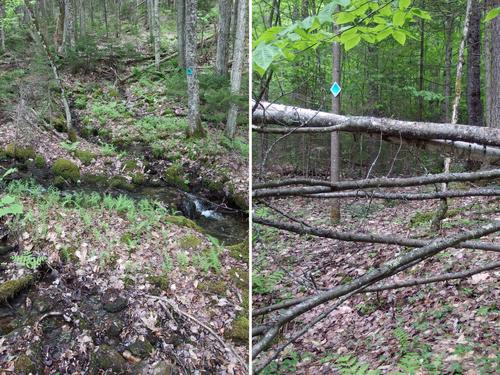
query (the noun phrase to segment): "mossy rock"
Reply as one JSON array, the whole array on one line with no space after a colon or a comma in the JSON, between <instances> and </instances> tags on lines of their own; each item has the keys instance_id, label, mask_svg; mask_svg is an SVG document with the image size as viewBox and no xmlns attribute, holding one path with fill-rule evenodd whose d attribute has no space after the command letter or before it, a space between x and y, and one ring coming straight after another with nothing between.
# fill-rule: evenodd
<instances>
[{"instance_id":1,"label":"mossy rock","mask_svg":"<svg viewBox=\"0 0 500 375\"><path fill-rule=\"evenodd\" d=\"M220 181L208 181L206 184L207 189L211 192L219 193L219 192L223 191L224 185L224 183Z\"/></svg>"},{"instance_id":2,"label":"mossy rock","mask_svg":"<svg viewBox=\"0 0 500 375\"><path fill-rule=\"evenodd\" d=\"M86 174L81 176L81 179L82 183L92 185L108 185L108 177L104 175L98 175Z\"/></svg>"},{"instance_id":3,"label":"mossy rock","mask_svg":"<svg viewBox=\"0 0 500 375\"><path fill-rule=\"evenodd\" d=\"M36 155L35 160L34 158L34 163L36 168L41 169L45 168L46 164L46 162L45 158L41 155Z\"/></svg>"},{"instance_id":4,"label":"mossy rock","mask_svg":"<svg viewBox=\"0 0 500 375\"><path fill-rule=\"evenodd\" d=\"M75 152L75 156L85 165L90 165L95 158L95 154L91 153L93 152L82 150L76 150Z\"/></svg>"},{"instance_id":5,"label":"mossy rock","mask_svg":"<svg viewBox=\"0 0 500 375\"><path fill-rule=\"evenodd\" d=\"M52 172L57 176L61 177L67 181L76 183L80 177L80 171L77 165L70 161L66 159L59 159L54 162L52 168Z\"/></svg>"},{"instance_id":6,"label":"mossy rock","mask_svg":"<svg viewBox=\"0 0 500 375\"><path fill-rule=\"evenodd\" d=\"M5 154L9 157L13 158L19 161L24 162L30 159L34 159L36 156L36 154L32 147L24 147L16 145L11 143L6 146L5 150Z\"/></svg>"},{"instance_id":7,"label":"mossy rock","mask_svg":"<svg viewBox=\"0 0 500 375\"><path fill-rule=\"evenodd\" d=\"M76 130L72 128L68 132L68 140L73 143L77 141L78 139Z\"/></svg>"},{"instance_id":8,"label":"mossy rock","mask_svg":"<svg viewBox=\"0 0 500 375\"><path fill-rule=\"evenodd\" d=\"M199 226L193 221L183 216L179 216L169 215L165 217L165 221L168 223L175 224L173 225L181 226L193 229L199 232L203 232L203 229Z\"/></svg>"},{"instance_id":9,"label":"mossy rock","mask_svg":"<svg viewBox=\"0 0 500 375\"><path fill-rule=\"evenodd\" d=\"M136 185L142 185L145 183L146 179L145 175L139 171L132 176L132 183Z\"/></svg>"},{"instance_id":10,"label":"mossy rock","mask_svg":"<svg viewBox=\"0 0 500 375\"><path fill-rule=\"evenodd\" d=\"M67 182L66 181L63 177L59 176L56 176L53 181L53 185L58 188L61 189L66 186Z\"/></svg>"},{"instance_id":11,"label":"mossy rock","mask_svg":"<svg viewBox=\"0 0 500 375\"><path fill-rule=\"evenodd\" d=\"M132 159L127 161L126 161L124 165L124 171L125 171L129 172L137 169L138 168L138 164L136 160Z\"/></svg>"},{"instance_id":12,"label":"mossy rock","mask_svg":"<svg viewBox=\"0 0 500 375\"><path fill-rule=\"evenodd\" d=\"M169 281L167 276L165 275L150 275L146 277L146 280L157 288L161 290L167 290L169 286Z\"/></svg>"},{"instance_id":13,"label":"mossy rock","mask_svg":"<svg viewBox=\"0 0 500 375\"><path fill-rule=\"evenodd\" d=\"M191 249L195 249L199 246L201 245L202 241L196 236L192 234L188 235L186 235L182 237L179 241L179 245L181 249L186 250Z\"/></svg>"},{"instance_id":14,"label":"mossy rock","mask_svg":"<svg viewBox=\"0 0 500 375\"><path fill-rule=\"evenodd\" d=\"M22 354L17 357L17 358L14 363L14 367L15 373L21 375L36 374L40 373L40 370L37 365L28 354Z\"/></svg>"},{"instance_id":15,"label":"mossy rock","mask_svg":"<svg viewBox=\"0 0 500 375\"><path fill-rule=\"evenodd\" d=\"M154 348L150 342L146 340L142 341L138 339L135 342L128 346L128 350L135 356L143 359L149 357L152 352L154 351Z\"/></svg>"},{"instance_id":16,"label":"mossy rock","mask_svg":"<svg viewBox=\"0 0 500 375\"><path fill-rule=\"evenodd\" d=\"M224 296L225 295L228 288L226 282L221 280L219 281L208 281L200 282L197 287L199 290L210 293L216 294L220 296Z\"/></svg>"},{"instance_id":17,"label":"mossy rock","mask_svg":"<svg viewBox=\"0 0 500 375\"><path fill-rule=\"evenodd\" d=\"M94 375L101 374L103 370L109 370L107 373L110 371L114 374L124 374L128 373L127 369L127 365L126 361L122 355L117 351L110 346L106 345L101 345L95 352L91 354L90 365L89 370L89 374Z\"/></svg>"},{"instance_id":18,"label":"mossy rock","mask_svg":"<svg viewBox=\"0 0 500 375\"><path fill-rule=\"evenodd\" d=\"M116 313L121 311L125 309L128 305L128 300L122 296L119 290L110 288L112 289L107 289L101 298L101 301L103 305L104 310L111 313Z\"/></svg>"},{"instance_id":19,"label":"mossy rock","mask_svg":"<svg viewBox=\"0 0 500 375\"><path fill-rule=\"evenodd\" d=\"M173 186L177 187L185 191L189 191L189 182L190 181L186 180L184 172L182 166L178 164L174 164L167 168L164 174L165 181L169 184Z\"/></svg>"},{"instance_id":20,"label":"mossy rock","mask_svg":"<svg viewBox=\"0 0 500 375\"><path fill-rule=\"evenodd\" d=\"M247 271L235 268L233 268L228 271L231 277L231 278L238 288L243 289L248 289L249 283L249 274Z\"/></svg>"},{"instance_id":21,"label":"mossy rock","mask_svg":"<svg viewBox=\"0 0 500 375\"><path fill-rule=\"evenodd\" d=\"M133 184L129 183L127 179L125 177L121 176L115 176L111 178L110 178L108 183L111 188L121 189L124 190L131 191L135 190L135 186Z\"/></svg>"},{"instance_id":22,"label":"mossy rock","mask_svg":"<svg viewBox=\"0 0 500 375\"><path fill-rule=\"evenodd\" d=\"M52 118L51 122L55 130L62 133L67 131L66 119L65 118L63 115L62 115Z\"/></svg>"},{"instance_id":23,"label":"mossy rock","mask_svg":"<svg viewBox=\"0 0 500 375\"><path fill-rule=\"evenodd\" d=\"M28 287L34 282L34 275L28 275L18 279L10 280L0 284L0 305L2 305Z\"/></svg>"},{"instance_id":24,"label":"mossy rock","mask_svg":"<svg viewBox=\"0 0 500 375\"><path fill-rule=\"evenodd\" d=\"M224 336L229 339L239 344L246 345L248 344L248 340L249 322L248 317L243 315L239 315L235 320L230 330L225 332Z\"/></svg>"},{"instance_id":25,"label":"mossy rock","mask_svg":"<svg viewBox=\"0 0 500 375\"><path fill-rule=\"evenodd\" d=\"M232 257L237 260L243 261L247 263L249 262L249 247L248 240L246 240L238 244L233 245L226 247L229 249L231 257Z\"/></svg>"}]
</instances>

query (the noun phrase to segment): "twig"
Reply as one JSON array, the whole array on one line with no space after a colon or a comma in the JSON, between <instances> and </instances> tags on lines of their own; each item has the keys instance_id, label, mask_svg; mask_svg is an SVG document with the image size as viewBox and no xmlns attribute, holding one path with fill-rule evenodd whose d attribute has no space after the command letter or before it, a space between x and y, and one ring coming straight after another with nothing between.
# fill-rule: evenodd
<instances>
[{"instance_id":1,"label":"twig","mask_svg":"<svg viewBox=\"0 0 500 375\"><path fill-rule=\"evenodd\" d=\"M156 296L150 295L146 295L146 297L152 299L157 300L160 304L165 309L169 306L178 314L185 317L194 322L203 328L207 331L226 349L233 354L233 355L243 367L246 370L248 370L247 364L238 354L233 347L226 343L220 337L213 329L199 320L197 318L182 310L173 302L167 298L163 297Z\"/></svg>"}]
</instances>

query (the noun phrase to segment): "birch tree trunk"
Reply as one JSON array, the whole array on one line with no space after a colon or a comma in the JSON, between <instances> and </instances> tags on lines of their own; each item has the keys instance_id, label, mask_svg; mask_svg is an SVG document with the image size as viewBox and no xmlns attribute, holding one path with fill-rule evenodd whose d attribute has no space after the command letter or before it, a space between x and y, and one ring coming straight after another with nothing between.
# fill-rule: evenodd
<instances>
[{"instance_id":1,"label":"birch tree trunk","mask_svg":"<svg viewBox=\"0 0 500 375\"><path fill-rule=\"evenodd\" d=\"M187 135L190 137L202 137L205 135L205 131L202 126L199 110L199 86L197 74L197 36L196 32L197 10L197 0L186 0L185 15L185 45L186 53L185 57L187 78L188 102L188 126Z\"/></svg>"},{"instance_id":2,"label":"birch tree trunk","mask_svg":"<svg viewBox=\"0 0 500 375\"><path fill-rule=\"evenodd\" d=\"M160 27L159 4L159 0L153 0L153 19L154 41L154 46L155 62L156 70L159 71L160 67Z\"/></svg>"},{"instance_id":3,"label":"birch tree trunk","mask_svg":"<svg viewBox=\"0 0 500 375\"><path fill-rule=\"evenodd\" d=\"M452 16L448 16L445 23L446 32L445 51L445 71L444 94L444 98L442 111L444 116L444 122L448 123L450 120L450 109L451 87L451 75L452 53L453 32L454 26L454 19Z\"/></svg>"},{"instance_id":4,"label":"birch tree trunk","mask_svg":"<svg viewBox=\"0 0 500 375\"><path fill-rule=\"evenodd\" d=\"M330 179L333 184L340 180L340 149L339 132L332 132L330 142L331 153L330 158ZM336 81L339 85L341 81L341 56L342 52L340 43L336 42L333 42L332 47L332 84ZM333 224L340 222L341 217L340 200L335 200L331 203L330 218ZM332 97L332 113L336 114L340 114L341 104L340 99L340 95ZM338 31L338 27L334 25L334 34ZM338 6L336 11L339 11Z\"/></svg>"},{"instance_id":5,"label":"birch tree trunk","mask_svg":"<svg viewBox=\"0 0 500 375\"><path fill-rule=\"evenodd\" d=\"M232 8L232 0L219 0L219 15L218 30L217 41L216 64L216 71L219 75L223 75L227 74L228 66L228 60L230 40L231 12Z\"/></svg>"},{"instance_id":6,"label":"birch tree trunk","mask_svg":"<svg viewBox=\"0 0 500 375\"><path fill-rule=\"evenodd\" d=\"M235 43L234 42L233 60L231 72L231 95L239 95L241 86L241 81L245 51L245 47L247 4L245 1L239 1L238 4L237 29ZM235 135L238 110L238 106L233 102L230 107L225 131L227 136L232 139Z\"/></svg>"},{"instance_id":7,"label":"birch tree trunk","mask_svg":"<svg viewBox=\"0 0 500 375\"><path fill-rule=\"evenodd\" d=\"M186 0L175 0L176 6L176 17L177 39L178 63L181 68L186 68L186 37L185 33L186 11Z\"/></svg>"}]
</instances>

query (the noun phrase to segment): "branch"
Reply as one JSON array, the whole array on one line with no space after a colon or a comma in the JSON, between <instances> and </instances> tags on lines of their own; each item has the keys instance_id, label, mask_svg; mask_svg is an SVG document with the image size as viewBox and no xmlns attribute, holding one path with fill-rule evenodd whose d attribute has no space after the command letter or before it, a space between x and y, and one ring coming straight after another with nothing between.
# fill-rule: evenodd
<instances>
[{"instance_id":1,"label":"branch","mask_svg":"<svg viewBox=\"0 0 500 375\"><path fill-rule=\"evenodd\" d=\"M356 191L342 192L322 193L310 195L307 197L314 198L320 198L324 199L333 198L358 198L381 199L390 199L414 201L415 200L424 200L445 198L458 197L483 196L500 196L500 189L472 189L467 191L453 190L425 193L387 193L372 191Z\"/></svg>"},{"instance_id":2,"label":"branch","mask_svg":"<svg viewBox=\"0 0 500 375\"><path fill-rule=\"evenodd\" d=\"M424 240L391 236L387 236L375 234L368 234L352 232L346 232L317 228L306 227L301 225L285 223L272 220L256 216L253 216L253 223L260 224L295 233L303 235L311 235L319 237L351 242L375 243L413 247L422 247L429 246L433 240ZM466 241L450 247L489 251L496 252L500 252L500 246L491 243L470 241Z\"/></svg>"}]
</instances>

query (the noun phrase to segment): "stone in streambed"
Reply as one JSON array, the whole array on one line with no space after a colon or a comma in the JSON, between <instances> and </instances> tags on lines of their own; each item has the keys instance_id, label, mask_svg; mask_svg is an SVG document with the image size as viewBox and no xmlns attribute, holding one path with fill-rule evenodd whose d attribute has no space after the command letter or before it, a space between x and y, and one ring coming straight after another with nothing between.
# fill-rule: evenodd
<instances>
[{"instance_id":1,"label":"stone in streambed","mask_svg":"<svg viewBox=\"0 0 500 375\"><path fill-rule=\"evenodd\" d=\"M101 345L91 356L89 371L89 375L94 375L101 374L103 370L109 370L115 374L123 374L128 373L126 361L120 353L111 347L107 345Z\"/></svg>"},{"instance_id":2,"label":"stone in streambed","mask_svg":"<svg viewBox=\"0 0 500 375\"><path fill-rule=\"evenodd\" d=\"M146 358L152 353L154 349L150 342L146 340L143 341L138 339L135 342L128 346L128 350L135 356L141 358Z\"/></svg>"}]
</instances>

